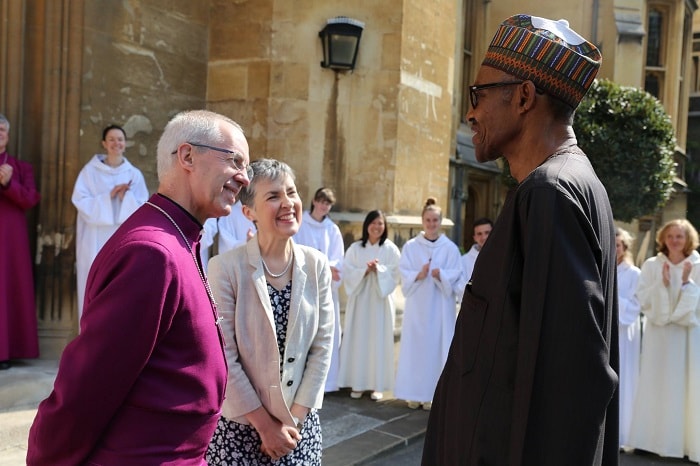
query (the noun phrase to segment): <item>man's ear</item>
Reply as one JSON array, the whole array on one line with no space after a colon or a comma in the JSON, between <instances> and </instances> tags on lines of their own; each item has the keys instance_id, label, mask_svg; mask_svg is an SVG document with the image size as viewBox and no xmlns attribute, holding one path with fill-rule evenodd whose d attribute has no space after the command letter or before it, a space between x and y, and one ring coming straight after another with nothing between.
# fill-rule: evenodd
<instances>
[{"instance_id":1,"label":"man's ear","mask_svg":"<svg viewBox=\"0 0 700 466\"><path fill-rule=\"evenodd\" d=\"M181 144L178 148L174 156L177 157L178 163L186 170L191 171L193 168L193 152L192 147L188 144Z\"/></svg>"},{"instance_id":2,"label":"man's ear","mask_svg":"<svg viewBox=\"0 0 700 466\"><path fill-rule=\"evenodd\" d=\"M518 86L519 100L519 108L524 111L528 111L532 109L535 104L537 90L533 82L529 80L525 80L523 83Z\"/></svg>"}]
</instances>

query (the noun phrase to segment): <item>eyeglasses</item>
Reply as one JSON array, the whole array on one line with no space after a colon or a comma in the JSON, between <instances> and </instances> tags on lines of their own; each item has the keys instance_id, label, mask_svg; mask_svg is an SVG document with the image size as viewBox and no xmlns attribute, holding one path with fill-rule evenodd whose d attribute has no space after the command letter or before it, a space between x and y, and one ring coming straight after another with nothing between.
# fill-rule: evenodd
<instances>
[{"instance_id":1,"label":"eyeglasses","mask_svg":"<svg viewBox=\"0 0 700 466\"><path fill-rule=\"evenodd\" d=\"M470 97L470 101L473 109L477 108L478 102L478 92L485 89L500 87L511 85L517 85L521 84L526 81L521 80L519 81L511 81L490 83L481 85L477 85L469 86Z\"/></svg>"},{"instance_id":2,"label":"eyeglasses","mask_svg":"<svg viewBox=\"0 0 700 466\"><path fill-rule=\"evenodd\" d=\"M199 143L187 142L191 146L209 149L215 151L231 155L233 156L221 160L228 163L233 169L244 173L249 181L253 179L253 171L252 167L244 162L244 157L239 152ZM173 155L177 154L177 149L170 154Z\"/></svg>"}]
</instances>

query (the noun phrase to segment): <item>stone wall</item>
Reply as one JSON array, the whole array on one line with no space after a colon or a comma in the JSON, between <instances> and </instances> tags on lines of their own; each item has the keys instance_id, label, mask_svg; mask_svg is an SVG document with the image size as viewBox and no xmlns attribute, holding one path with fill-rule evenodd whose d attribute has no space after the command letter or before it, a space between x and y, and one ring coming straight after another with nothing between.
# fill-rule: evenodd
<instances>
[{"instance_id":1,"label":"stone wall","mask_svg":"<svg viewBox=\"0 0 700 466\"><path fill-rule=\"evenodd\" d=\"M290 164L297 172L297 185L307 208L316 189L321 186L333 188L337 195L336 211L362 213L377 207L389 213L419 213L425 198L430 195L446 200L449 152L452 136L451 107L455 27L454 2L442 0L433 2L405 2L396 0L347 2L337 0L296 2L265 0L233 2L214 0L207 97L210 107L238 118L248 132L253 158L264 156L279 158ZM339 14L365 22L356 69L350 73L337 73L319 66L322 54L318 33L325 25L326 20ZM235 18L246 18L235 31L226 29ZM228 42L226 48L219 43L220 39Z\"/></svg>"}]
</instances>

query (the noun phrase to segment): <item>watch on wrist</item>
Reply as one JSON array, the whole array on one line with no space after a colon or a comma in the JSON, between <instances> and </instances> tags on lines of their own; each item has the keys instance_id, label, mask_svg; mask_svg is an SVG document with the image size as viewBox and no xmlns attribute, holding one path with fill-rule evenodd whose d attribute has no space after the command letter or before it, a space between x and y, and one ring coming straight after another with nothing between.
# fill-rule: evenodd
<instances>
[{"instance_id":1,"label":"watch on wrist","mask_svg":"<svg viewBox=\"0 0 700 466\"><path fill-rule=\"evenodd\" d=\"M292 417L293 421L297 430L301 430L303 423L297 417L293 416Z\"/></svg>"}]
</instances>

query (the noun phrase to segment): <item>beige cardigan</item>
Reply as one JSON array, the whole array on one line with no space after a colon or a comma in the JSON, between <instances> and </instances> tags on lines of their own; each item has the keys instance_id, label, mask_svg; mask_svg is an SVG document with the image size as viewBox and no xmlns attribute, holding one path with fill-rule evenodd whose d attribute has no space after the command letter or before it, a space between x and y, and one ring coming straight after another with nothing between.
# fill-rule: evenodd
<instances>
[{"instance_id":1,"label":"beige cardigan","mask_svg":"<svg viewBox=\"0 0 700 466\"><path fill-rule=\"evenodd\" d=\"M321 408L325 381L330 364L334 322L334 310L331 294L331 274L327 257L312 248L293 244L294 261L292 276L292 289L282 375L280 382L280 360L272 309L269 300L257 235L245 244L211 259L208 268L209 280L222 317L228 367L228 380L222 414L228 419L244 424L249 424L244 415L262 406L274 417L291 427L295 425L289 409L294 402L309 408Z\"/></svg>"}]
</instances>

